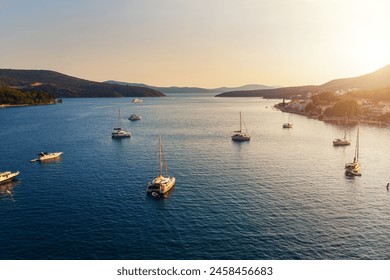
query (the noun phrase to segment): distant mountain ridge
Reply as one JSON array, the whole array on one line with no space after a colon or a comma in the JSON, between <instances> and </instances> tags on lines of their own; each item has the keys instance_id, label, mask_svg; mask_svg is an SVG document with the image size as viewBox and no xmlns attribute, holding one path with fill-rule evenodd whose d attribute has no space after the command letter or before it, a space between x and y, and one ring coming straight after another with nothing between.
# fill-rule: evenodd
<instances>
[{"instance_id":1,"label":"distant mountain ridge","mask_svg":"<svg viewBox=\"0 0 390 280\"><path fill-rule=\"evenodd\" d=\"M228 91L251 90L270 89L274 89L275 87L268 86L259 84L251 84L238 87L223 87L208 89L209 88L191 87L180 87L176 86L166 87L162 87L152 86L140 83L132 83L122 82L111 80L107 81L104 83L118 84L122 85L137 86L141 86L151 88L160 91L164 93L220 93Z\"/></svg>"},{"instance_id":2,"label":"distant mountain ridge","mask_svg":"<svg viewBox=\"0 0 390 280\"><path fill-rule=\"evenodd\" d=\"M345 78L332 80L324 84L320 85L302 86L260 90L242 91L231 91L222 93L217 95L219 97L252 97L275 98L289 98L292 96L308 94L309 92L313 93L325 91L346 91L354 89L366 90L370 90L382 88L386 88L390 86L390 64L371 73L356 77L350 78Z\"/></svg>"},{"instance_id":3,"label":"distant mountain ridge","mask_svg":"<svg viewBox=\"0 0 390 280\"><path fill-rule=\"evenodd\" d=\"M29 90L42 91L54 94L56 98L63 97L155 97L166 96L158 90L139 86L128 86L90 81L66 75L58 72L47 70L26 70L0 69L0 86L8 86L18 88L29 91Z\"/></svg>"}]
</instances>

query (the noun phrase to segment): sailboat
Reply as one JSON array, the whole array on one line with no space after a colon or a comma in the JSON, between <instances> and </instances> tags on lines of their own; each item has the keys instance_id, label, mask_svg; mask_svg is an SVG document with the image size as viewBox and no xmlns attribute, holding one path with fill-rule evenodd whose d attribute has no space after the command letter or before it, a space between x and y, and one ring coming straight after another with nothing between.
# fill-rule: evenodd
<instances>
[{"instance_id":1,"label":"sailboat","mask_svg":"<svg viewBox=\"0 0 390 280\"><path fill-rule=\"evenodd\" d=\"M250 136L245 125L244 121L242 119L241 112L239 113L240 117L240 130L236 131L234 131L234 133L231 137L233 141L248 141L250 140ZM245 132L242 131L242 125L244 122Z\"/></svg>"},{"instance_id":2,"label":"sailboat","mask_svg":"<svg viewBox=\"0 0 390 280\"><path fill-rule=\"evenodd\" d=\"M123 131L121 127L122 125L122 118L120 109L118 107L119 122L119 126L114 128L112 134L112 138L127 138L131 137L131 133L124 130Z\"/></svg>"},{"instance_id":3,"label":"sailboat","mask_svg":"<svg viewBox=\"0 0 390 280\"><path fill-rule=\"evenodd\" d=\"M292 128L293 126L291 118L292 119L291 115L289 115L289 116L289 121L288 122L283 124L282 127L285 128Z\"/></svg>"},{"instance_id":4,"label":"sailboat","mask_svg":"<svg viewBox=\"0 0 390 280\"><path fill-rule=\"evenodd\" d=\"M169 176L168 173L168 168L164 155L163 148L161 140L161 136L159 134L158 138L159 148L159 174L152 182L148 182L146 190L146 192L151 194L152 196L157 198L162 196L174 187L176 181L175 177ZM163 165L165 169L165 176L163 176Z\"/></svg>"},{"instance_id":5,"label":"sailboat","mask_svg":"<svg viewBox=\"0 0 390 280\"><path fill-rule=\"evenodd\" d=\"M342 139L339 138L334 140L333 142L333 146L346 146L351 144L350 140L347 140L346 137L346 128L347 118L347 114L345 118L344 129L344 138Z\"/></svg>"},{"instance_id":6,"label":"sailboat","mask_svg":"<svg viewBox=\"0 0 390 280\"><path fill-rule=\"evenodd\" d=\"M355 149L355 155L352 163L346 163L345 166L345 175L348 176L352 177L355 176L361 176L360 170L361 166L359 160L359 125L357 128L357 135Z\"/></svg>"}]
</instances>

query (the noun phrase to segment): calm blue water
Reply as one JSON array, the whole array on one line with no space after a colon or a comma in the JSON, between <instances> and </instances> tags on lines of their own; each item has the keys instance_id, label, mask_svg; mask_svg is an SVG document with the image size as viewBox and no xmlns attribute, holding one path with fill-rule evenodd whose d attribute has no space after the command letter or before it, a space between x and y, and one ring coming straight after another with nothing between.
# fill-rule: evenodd
<instances>
[{"instance_id":1,"label":"calm blue water","mask_svg":"<svg viewBox=\"0 0 390 280\"><path fill-rule=\"evenodd\" d=\"M353 159L355 128L351 127L348 132L354 143L349 147L333 148L332 140L343 135L344 128L293 115L294 129L282 129L282 123L288 121L288 114L273 110L272 105L279 101L254 98L215 98L210 95L171 95L165 98L148 98L141 104L131 104L131 99L65 99L63 104L20 108L0 109L0 170L20 170L19 180L11 185L12 197L2 189L0 196L0 259L390 259L390 194L384 186L390 181L390 129L361 126L361 149L362 177L348 180L344 175L343 165ZM170 172L178 180L175 188L167 199L157 200L145 196L145 183L158 175L158 157L157 134L161 134ZM239 111L241 111L252 138L248 143L231 142L230 135L239 126ZM112 140L111 129L118 124L118 106L124 118L124 124L133 134L131 139ZM51 163L29 163L41 151L64 151L62 159ZM142 114L142 121L131 122L126 119L132 113Z\"/></svg>"}]
</instances>

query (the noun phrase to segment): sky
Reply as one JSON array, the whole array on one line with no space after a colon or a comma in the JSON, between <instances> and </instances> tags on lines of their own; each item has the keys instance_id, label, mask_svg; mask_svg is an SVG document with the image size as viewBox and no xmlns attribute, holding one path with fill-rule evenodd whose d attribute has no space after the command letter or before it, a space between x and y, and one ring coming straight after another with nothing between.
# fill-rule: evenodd
<instances>
[{"instance_id":1,"label":"sky","mask_svg":"<svg viewBox=\"0 0 390 280\"><path fill-rule=\"evenodd\" d=\"M390 26L390 1L384 0L65 0L0 0L0 68L21 69L41 69L57 71L72 76L95 81L112 80L146 84L156 86L194 86L210 88L251 84L261 84L271 86L319 85L334 79L358 76L371 72L390 64L390 36L388 30Z\"/></svg>"}]
</instances>

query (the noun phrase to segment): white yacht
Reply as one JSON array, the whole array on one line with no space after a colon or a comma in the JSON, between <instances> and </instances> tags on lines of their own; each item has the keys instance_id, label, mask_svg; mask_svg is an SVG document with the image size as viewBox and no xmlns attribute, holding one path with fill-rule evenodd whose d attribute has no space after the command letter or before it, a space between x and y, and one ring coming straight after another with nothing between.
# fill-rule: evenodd
<instances>
[{"instance_id":1,"label":"white yacht","mask_svg":"<svg viewBox=\"0 0 390 280\"><path fill-rule=\"evenodd\" d=\"M157 198L161 197L169 191L174 187L176 181L175 177L169 176L168 173L168 167L166 161L164 157L163 149L161 141L161 137L159 134L158 138L159 142L159 168L160 172L158 176L151 182L148 182L146 190L146 192L151 194L152 196ZM163 164L165 168L165 176L163 176Z\"/></svg>"},{"instance_id":2,"label":"white yacht","mask_svg":"<svg viewBox=\"0 0 390 280\"><path fill-rule=\"evenodd\" d=\"M143 101L143 100L136 98L135 97L132 101L132 103L142 103Z\"/></svg>"},{"instance_id":3,"label":"white yacht","mask_svg":"<svg viewBox=\"0 0 390 280\"><path fill-rule=\"evenodd\" d=\"M129 118L129 120L134 121L143 119L142 118L140 115L136 114L132 114Z\"/></svg>"},{"instance_id":4,"label":"white yacht","mask_svg":"<svg viewBox=\"0 0 390 280\"><path fill-rule=\"evenodd\" d=\"M118 118L119 126L115 127L113 130L112 134L112 138L129 138L131 137L131 133L126 131L121 128L122 126L122 118L120 109L118 107Z\"/></svg>"},{"instance_id":5,"label":"white yacht","mask_svg":"<svg viewBox=\"0 0 390 280\"><path fill-rule=\"evenodd\" d=\"M55 159L60 157L63 153L64 152L54 152L50 153L46 152L42 152L38 154L38 158L31 160L31 162L40 161L45 161Z\"/></svg>"},{"instance_id":6,"label":"white yacht","mask_svg":"<svg viewBox=\"0 0 390 280\"><path fill-rule=\"evenodd\" d=\"M234 131L234 133L231 137L233 141L248 141L250 140L250 136L248 132L247 131L244 121L242 119L241 112L239 113L240 117L240 130L236 131ZM242 124L244 124L245 130L243 133L242 129Z\"/></svg>"},{"instance_id":7,"label":"white yacht","mask_svg":"<svg viewBox=\"0 0 390 280\"><path fill-rule=\"evenodd\" d=\"M8 171L3 171L5 172L0 172L0 184L5 183L11 181L15 179L18 174L19 176L20 172L18 171L14 172Z\"/></svg>"}]
</instances>

